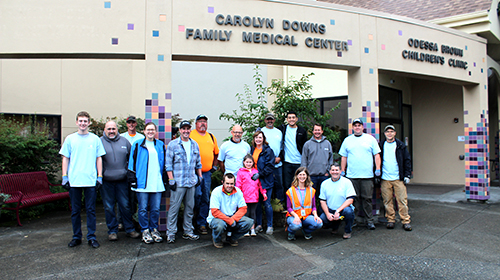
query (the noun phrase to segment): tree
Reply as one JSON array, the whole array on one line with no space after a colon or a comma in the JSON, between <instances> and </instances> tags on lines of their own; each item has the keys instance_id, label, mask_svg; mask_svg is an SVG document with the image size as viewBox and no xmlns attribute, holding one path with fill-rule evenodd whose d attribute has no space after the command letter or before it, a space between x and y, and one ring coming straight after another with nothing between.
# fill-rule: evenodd
<instances>
[{"instance_id":1,"label":"tree","mask_svg":"<svg viewBox=\"0 0 500 280\"><path fill-rule=\"evenodd\" d=\"M267 105L267 90L262 80L262 76L259 71L260 69L257 64L254 69L255 73L253 77L255 80L254 84L256 88L256 92L254 95L248 84L244 84L244 93L235 93L239 104L239 110L233 110L232 114L222 113L219 117L219 119L223 119L231 121L235 124L241 125L243 129L243 139L249 143L251 142L253 135L258 128L265 126L264 118L265 114L269 112Z\"/></svg>"}]
</instances>

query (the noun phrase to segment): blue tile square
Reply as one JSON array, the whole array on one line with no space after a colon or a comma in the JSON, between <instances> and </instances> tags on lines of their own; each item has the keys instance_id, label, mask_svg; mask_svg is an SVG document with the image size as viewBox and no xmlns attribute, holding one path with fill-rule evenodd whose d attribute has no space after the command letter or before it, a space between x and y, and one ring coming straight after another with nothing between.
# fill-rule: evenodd
<instances>
[{"instance_id":1,"label":"blue tile square","mask_svg":"<svg viewBox=\"0 0 500 280\"><path fill-rule=\"evenodd\" d=\"M164 61L164 55L158 55L158 61Z\"/></svg>"},{"instance_id":2,"label":"blue tile square","mask_svg":"<svg viewBox=\"0 0 500 280\"><path fill-rule=\"evenodd\" d=\"M155 37L159 37L159 31L157 30L153 30L152 32L152 36Z\"/></svg>"},{"instance_id":3,"label":"blue tile square","mask_svg":"<svg viewBox=\"0 0 500 280\"><path fill-rule=\"evenodd\" d=\"M330 25L335 25L335 20L331 19L330 21Z\"/></svg>"},{"instance_id":4,"label":"blue tile square","mask_svg":"<svg viewBox=\"0 0 500 280\"><path fill-rule=\"evenodd\" d=\"M111 2L104 2L104 8L111 8Z\"/></svg>"},{"instance_id":5,"label":"blue tile square","mask_svg":"<svg viewBox=\"0 0 500 280\"><path fill-rule=\"evenodd\" d=\"M364 50L365 53L369 53L369 48L365 47Z\"/></svg>"}]
</instances>

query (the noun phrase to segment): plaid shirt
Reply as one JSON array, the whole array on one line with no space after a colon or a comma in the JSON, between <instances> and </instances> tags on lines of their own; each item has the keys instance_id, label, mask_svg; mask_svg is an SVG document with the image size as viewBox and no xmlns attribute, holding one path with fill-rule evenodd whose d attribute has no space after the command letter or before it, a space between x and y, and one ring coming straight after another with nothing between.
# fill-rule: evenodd
<instances>
[{"instance_id":1,"label":"plaid shirt","mask_svg":"<svg viewBox=\"0 0 500 280\"><path fill-rule=\"evenodd\" d=\"M167 147L165 163L166 171L172 171L173 175L178 187L191 187L195 186L198 180L198 176L195 171L202 168L200 153L198 144L194 140L190 139L189 140L191 144L191 148L190 163L187 162L187 157L186 152L181 142L181 138L177 138L169 143Z\"/></svg>"}]
</instances>

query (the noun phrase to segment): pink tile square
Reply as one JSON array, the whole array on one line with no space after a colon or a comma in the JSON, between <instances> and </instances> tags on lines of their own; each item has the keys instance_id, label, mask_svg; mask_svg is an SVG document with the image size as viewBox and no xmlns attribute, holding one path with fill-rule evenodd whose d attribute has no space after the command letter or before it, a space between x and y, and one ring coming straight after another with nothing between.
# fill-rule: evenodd
<instances>
[{"instance_id":1,"label":"pink tile square","mask_svg":"<svg viewBox=\"0 0 500 280\"><path fill-rule=\"evenodd\" d=\"M185 30L185 26L183 25L179 25L178 28L179 33L180 32L184 32Z\"/></svg>"}]
</instances>

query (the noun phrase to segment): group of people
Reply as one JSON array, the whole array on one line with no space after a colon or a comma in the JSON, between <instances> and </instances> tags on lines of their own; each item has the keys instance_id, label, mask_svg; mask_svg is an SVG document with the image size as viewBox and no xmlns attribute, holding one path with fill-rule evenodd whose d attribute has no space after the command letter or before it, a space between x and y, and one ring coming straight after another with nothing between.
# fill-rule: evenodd
<instances>
[{"instance_id":1,"label":"group of people","mask_svg":"<svg viewBox=\"0 0 500 280\"><path fill-rule=\"evenodd\" d=\"M152 122L145 124L144 136L136 131L136 119L132 116L127 118L128 131L120 135L115 121L107 122L101 139L89 132L90 118L88 112L79 112L76 117L77 131L66 138L61 148L63 185L69 189L72 208L73 237L68 246L73 247L81 244L82 236L80 215L83 191L87 216L87 243L94 248L100 247L96 237L95 201L97 190L101 189L110 241L118 241L118 231L121 224L128 237L141 239L147 244L164 241L158 227L161 198L164 191L170 190L170 207L168 212L166 238L168 243L175 243L179 210L183 204L183 239L196 240L211 229L214 247L223 248L223 235L231 246L237 246L239 237L254 236L263 231L270 235L274 233L272 200L273 194L286 208L288 240L295 240L296 231L302 230L306 239L311 239L313 231L320 228L332 228L332 233L336 233L341 221L345 221L343 238L350 238L357 214L361 209L368 229L375 229L372 212L373 177L381 177L382 197L386 208L387 228L392 229L396 221L393 200L395 195L404 230L411 230L405 184L409 183L411 172L411 161L405 144L395 137L395 127L389 124L384 131L386 139L380 146L372 135L363 133L363 123L359 118L352 121L353 133L344 140L340 149L341 163L333 163L333 147L323 134L323 125L314 124L312 137L307 140L307 130L297 124L298 118L296 112L288 112L285 125L274 127L275 117L271 112L265 115L266 126L254 133L251 145L242 140L243 130L238 124L231 128L232 137L219 147L215 136L207 131L208 116L197 115L194 130L189 121L184 120L179 125L180 137L171 141L167 146L155 137L158 127ZM211 174L219 168L224 173L222 185L211 191ZM132 219L136 203L141 233L136 232ZM263 214L268 222L263 226Z\"/></svg>"}]
</instances>

